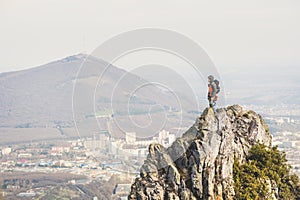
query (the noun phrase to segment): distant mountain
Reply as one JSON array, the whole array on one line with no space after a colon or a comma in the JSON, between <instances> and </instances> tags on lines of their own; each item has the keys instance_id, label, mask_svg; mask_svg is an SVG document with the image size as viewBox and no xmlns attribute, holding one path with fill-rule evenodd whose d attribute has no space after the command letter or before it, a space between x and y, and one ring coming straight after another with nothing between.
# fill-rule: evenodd
<instances>
[{"instance_id":1,"label":"distant mountain","mask_svg":"<svg viewBox=\"0 0 300 200\"><path fill-rule=\"evenodd\" d=\"M270 67L264 66L260 68L239 68L235 70L226 70L222 75L223 79L222 80L224 84L227 95L226 96L226 100L227 104L231 104L235 103L244 104L267 105L272 105L272 106L280 104L291 105L299 105L300 101L300 85L299 68L298 66L292 67L288 67L284 66L280 67Z\"/></svg>"},{"instance_id":2,"label":"distant mountain","mask_svg":"<svg viewBox=\"0 0 300 200\"><path fill-rule=\"evenodd\" d=\"M197 104L179 92L180 104L171 97L172 93L156 86L149 84L149 82L139 77L124 70L111 65L103 60L83 54L79 54L37 67L25 70L0 74L0 128L72 128L75 126L73 118L74 117L78 127L81 127L90 134L94 131L101 129L106 129L106 123L102 121L103 127L96 127L96 117L107 117L113 113L115 121L120 122L112 125L115 128L121 125L126 129L122 131L132 131L135 127L130 128L128 124L128 115L137 116L148 116L149 112L155 116L156 113L165 112L175 113L180 111L180 109L193 112L198 109L192 105ZM139 122L143 124L147 122Z\"/></svg>"},{"instance_id":3,"label":"distant mountain","mask_svg":"<svg viewBox=\"0 0 300 200\"><path fill-rule=\"evenodd\" d=\"M0 74L0 99L1 103L0 110L0 127L42 127L53 126L56 121L62 121L66 123L71 123L72 116L71 107L71 100L73 81L76 77L76 74L85 56L83 55L76 55L64 59L34 68L19 71Z\"/></svg>"}]
</instances>

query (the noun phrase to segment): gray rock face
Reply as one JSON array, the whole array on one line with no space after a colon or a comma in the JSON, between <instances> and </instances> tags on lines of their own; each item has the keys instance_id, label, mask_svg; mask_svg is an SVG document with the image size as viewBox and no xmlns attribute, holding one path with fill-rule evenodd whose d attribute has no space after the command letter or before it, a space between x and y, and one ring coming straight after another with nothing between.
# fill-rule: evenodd
<instances>
[{"instance_id":1,"label":"gray rock face","mask_svg":"<svg viewBox=\"0 0 300 200\"><path fill-rule=\"evenodd\" d=\"M140 171L140 177L136 179L132 187L128 199L148 200L165 199L197 199L214 200L231 199L235 196L233 181L233 168L234 158L239 159L240 163L244 161L249 150L253 145L259 142L271 147L272 138L267 126L261 116L252 111L243 110L239 105L234 105L226 108L217 109L215 113L212 109L206 109L191 128L180 138L179 138L167 149L158 144L153 144L149 146L149 154Z\"/></svg>"}]
</instances>

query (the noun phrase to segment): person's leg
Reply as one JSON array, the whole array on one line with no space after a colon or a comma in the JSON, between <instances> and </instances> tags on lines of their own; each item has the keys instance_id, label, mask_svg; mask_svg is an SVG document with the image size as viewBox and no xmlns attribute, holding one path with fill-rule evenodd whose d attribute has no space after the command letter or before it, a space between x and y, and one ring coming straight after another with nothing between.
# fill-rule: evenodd
<instances>
[{"instance_id":1,"label":"person's leg","mask_svg":"<svg viewBox=\"0 0 300 200\"><path fill-rule=\"evenodd\" d=\"M212 103L213 107L216 106L216 101L213 101L213 105Z\"/></svg>"},{"instance_id":2,"label":"person's leg","mask_svg":"<svg viewBox=\"0 0 300 200\"><path fill-rule=\"evenodd\" d=\"M214 103L213 98L209 98L208 101L209 99L209 107L213 107L213 101Z\"/></svg>"}]
</instances>

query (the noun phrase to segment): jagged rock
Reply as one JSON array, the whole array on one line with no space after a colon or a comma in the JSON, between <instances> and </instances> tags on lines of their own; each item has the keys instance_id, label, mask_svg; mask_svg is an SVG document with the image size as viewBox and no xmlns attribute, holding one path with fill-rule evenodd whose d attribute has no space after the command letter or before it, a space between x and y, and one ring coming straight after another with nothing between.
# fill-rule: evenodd
<instances>
[{"instance_id":1,"label":"jagged rock","mask_svg":"<svg viewBox=\"0 0 300 200\"><path fill-rule=\"evenodd\" d=\"M155 199L186 199L229 200L234 198L233 169L234 158L237 158L240 162L244 162L250 148L258 142L270 147L272 139L268 128L261 116L252 111L247 111L238 105L234 105L226 108L217 109L215 113L212 109L205 109L202 114L191 128L179 138L167 149L158 144L153 144L149 146L149 154L144 164L141 169L141 175L132 186L128 199L148 200Z\"/></svg>"}]
</instances>

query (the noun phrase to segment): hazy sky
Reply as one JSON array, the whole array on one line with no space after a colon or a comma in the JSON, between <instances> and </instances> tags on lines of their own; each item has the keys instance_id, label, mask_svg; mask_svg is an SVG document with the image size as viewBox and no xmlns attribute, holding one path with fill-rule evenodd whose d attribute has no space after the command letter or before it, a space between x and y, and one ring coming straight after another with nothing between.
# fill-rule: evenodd
<instances>
[{"instance_id":1,"label":"hazy sky","mask_svg":"<svg viewBox=\"0 0 300 200\"><path fill-rule=\"evenodd\" d=\"M117 34L134 29L145 27L165 28L179 32L191 38L201 45L221 70L227 67L237 68L242 67L259 67L263 66L278 67L298 66L300 62L300 4L299 0L284 0L280 1L274 0L267 1L257 0L242 1L238 0L221 1L153 0L120 0L98 1L86 0L82 1L74 0L28 0L24 1L10 0L0 0L0 72L23 69L40 65L64 57L82 52L89 53L104 41Z\"/></svg>"}]
</instances>

